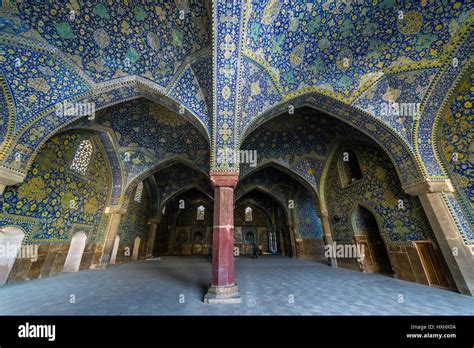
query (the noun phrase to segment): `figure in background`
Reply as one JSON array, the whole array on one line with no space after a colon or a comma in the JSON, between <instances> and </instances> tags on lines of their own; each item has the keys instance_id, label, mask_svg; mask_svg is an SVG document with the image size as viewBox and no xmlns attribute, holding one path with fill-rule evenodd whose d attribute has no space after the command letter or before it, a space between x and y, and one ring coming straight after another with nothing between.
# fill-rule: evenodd
<instances>
[{"instance_id":1,"label":"figure in background","mask_svg":"<svg viewBox=\"0 0 474 348\"><path fill-rule=\"evenodd\" d=\"M212 246L209 246L208 253L208 260L212 262Z\"/></svg>"},{"instance_id":2,"label":"figure in background","mask_svg":"<svg viewBox=\"0 0 474 348\"><path fill-rule=\"evenodd\" d=\"M258 258L257 251L257 247L255 243L253 245L253 253L252 258Z\"/></svg>"}]
</instances>

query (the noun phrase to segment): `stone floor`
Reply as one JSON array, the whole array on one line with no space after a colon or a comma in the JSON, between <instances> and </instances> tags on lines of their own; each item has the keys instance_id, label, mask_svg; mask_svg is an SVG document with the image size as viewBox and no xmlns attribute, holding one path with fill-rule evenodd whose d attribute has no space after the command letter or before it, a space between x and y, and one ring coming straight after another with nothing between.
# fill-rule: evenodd
<instances>
[{"instance_id":1,"label":"stone floor","mask_svg":"<svg viewBox=\"0 0 474 348\"><path fill-rule=\"evenodd\" d=\"M105 270L87 270L76 273L65 273L55 277L33 280L0 288L0 315L474 315L474 298L444 290L394 279L378 274L367 274L341 269L334 269L320 262L269 256L255 260L242 257L236 261L236 280L241 290L242 304L230 305L208 305L201 302L210 278L210 264L205 258L191 257L171 257L150 261L141 261L113 266Z\"/></svg>"}]
</instances>

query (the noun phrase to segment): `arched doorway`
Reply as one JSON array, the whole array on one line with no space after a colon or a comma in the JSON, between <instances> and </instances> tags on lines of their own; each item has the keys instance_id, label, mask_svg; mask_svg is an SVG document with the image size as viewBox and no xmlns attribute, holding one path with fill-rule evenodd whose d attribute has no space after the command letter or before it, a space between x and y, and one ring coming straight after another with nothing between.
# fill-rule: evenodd
<instances>
[{"instance_id":1,"label":"arched doorway","mask_svg":"<svg viewBox=\"0 0 474 348\"><path fill-rule=\"evenodd\" d=\"M236 188L237 206L245 207L247 203L259 208L252 212L264 211L268 221L264 225L264 230L257 227L256 241L258 246L263 245L263 252L304 259L324 259L324 235L321 221L317 214L318 202L315 192L298 174L280 164L273 161L268 161L257 168L249 170L240 180ZM244 211L237 210L234 219L236 226L248 226L249 222L244 221ZM245 234L242 228L242 237L245 241ZM262 231L266 237L262 242ZM263 226L259 223L253 224L257 226Z\"/></svg>"},{"instance_id":2,"label":"arched doorway","mask_svg":"<svg viewBox=\"0 0 474 348\"><path fill-rule=\"evenodd\" d=\"M296 255L293 253L294 239L294 235L290 234L288 215L280 201L269 193L260 188L253 188L245 192L239 188L235 211L234 212L235 232L234 242L239 248L241 254L252 254L253 250L253 244L255 243L262 254L267 254L287 256L292 257ZM252 221L248 221L248 208L252 208Z\"/></svg>"},{"instance_id":3,"label":"arched doorway","mask_svg":"<svg viewBox=\"0 0 474 348\"><path fill-rule=\"evenodd\" d=\"M213 202L211 196L211 188L209 184L209 188L196 186L182 189L174 193L167 192L168 196L161 200L161 215L157 241L155 241L155 253L159 255L175 256L180 255L202 255L207 254L209 249L212 245L213 213ZM190 178L198 176L196 172L182 166L178 168L182 172L186 170L190 174ZM200 175L206 185L208 184L208 179ZM163 182L163 180L157 180L157 182Z\"/></svg>"},{"instance_id":4,"label":"arched doorway","mask_svg":"<svg viewBox=\"0 0 474 348\"><path fill-rule=\"evenodd\" d=\"M63 270L63 272L75 272L79 271L80 265L84 251L87 237L86 233L82 232L77 232L73 234Z\"/></svg>"},{"instance_id":5,"label":"arched doorway","mask_svg":"<svg viewBox=\"0 0 474 348\"><path fill-rule=\"evenodd\" d=\"M383 239L375 216L367 209L360 205L358 205L352 215L352 221L355 235L356 243L364 247L364 256L361 261L361 264L364 272L376 272L391 275L394 273L392 267L385 243Z\"/></svg>"},{"instance_id":6,"label":"arched doorway","mask_svg":"<svg viewBox=\"0 0 474 348\"><path fill-rule=\"evenodd\" d=\"M234 210L234 222L235 226L234 233L234 246L239 248L241 254L253 254L253 243L257 246L260 255L266 254L291 256L282 251L282 244L287 243L286 238L289 233L283 232L277 236L277 225L284 224L286 220L286 216L282 215L282 206L270 195L256 188L244 193L239 191Z\"/></svg>"},{"instance_id":7,"label":"arched doorway","mask_svg":"<svg viewBox=\"0 0 474 348\"><path fill-rule=\"evenodd\" d=\"M10 272L13 267L16 258L21 248L21 245L25 234L20 228L16 227L9 227L11 226L0 229L0 249L2 252L0 255L0 286L5 284L7 282Z\"/></svg>"},{"instance_id":8,"label":"arched doorway","mask_svg":"<svg viewBox=\"0 0 474 348\"><path fill-rule=\"evenodd\" d=\"M200 231L198 231L193 234L192 242L192 246L191 251L192 249L192 254L202 254L203 252L203 244L204 236L202 232Z\"/></svg>"},{"instance_id":9,"label":"arched doorway","mask_svg":"<svg viewBox=\"0 0 474 348\"><path fill-rule=\"evenodd\" d=\"M179 229L176 233L176 237L174 243L175 244L171 244L173 247L173 253L177 254L178 255L182 255L183 253L184 246L189 240L189 231L188 231L184 229Z\"/></svg>"},{"instance_id":10,"label":"arched doorway","mask_svg":"<svg viewBox=\"0 0 474 348\"><path fill-rule=\"evenodd\" d=\"M255 243L255 233L251 231L245 233L245 244L252 245Z\"/></svg>"}]
</instances>

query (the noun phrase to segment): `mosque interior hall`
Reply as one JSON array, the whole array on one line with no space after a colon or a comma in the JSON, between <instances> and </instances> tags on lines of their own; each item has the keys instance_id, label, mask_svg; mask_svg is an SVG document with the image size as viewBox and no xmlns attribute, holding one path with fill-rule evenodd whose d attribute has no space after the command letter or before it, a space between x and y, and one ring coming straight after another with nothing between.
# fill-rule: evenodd
<instances>
[{"instance_id":1,"label":"mosque interior hall","mask_svg":"<svg viewBox=\"0 0 474 348\"><path fill-rule=\"evenodd\" d=\"M474 315L474 146L473 79L474 6L466 0L423 1L255 0L64 0L0 0L0 315ZM78 300L73 306L68 299L72 292Z\"/></svg>"}]
</instances>

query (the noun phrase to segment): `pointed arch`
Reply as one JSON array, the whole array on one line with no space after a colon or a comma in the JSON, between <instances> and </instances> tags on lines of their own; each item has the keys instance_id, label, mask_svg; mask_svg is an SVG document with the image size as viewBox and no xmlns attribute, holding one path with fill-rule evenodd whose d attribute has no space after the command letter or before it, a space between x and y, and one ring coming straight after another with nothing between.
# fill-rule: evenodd
<instances>
[{"instance_id":1,"label":"pointed arch","mask_svg":"<svg viewBox=\"0 0 474 348\"><path fill-rule=\"evenodd\" d=\"M360 109L344 103L331 97L315 92L312 92L300 95L274 106L270 109L254 117L246 126L239 139L239 147L250 134L264 123L280 115L287 113L290 109L295 110L300 107L306 106L320 111L342 121L368 136L385 150L389 156L396 169L398 175L403 185L406 186L420 181L424 178L419 159L406 141L389 126L380 120Z\"/></svg>"},{"instance_id":2,"label":"pointed arch","mask_svg":"<svg viewBox=\"0 0 474 348\"><path fill-rule=\"evenodd\" d=\"M198 191L204 195L212 201L213 201L213 197L210 193L206 193L203 189L199 187L194 185L190 185L190 186L185 187L175 192L169 196L164 199L161 203L160 207L166 207L170 200L191 190L194 189Z\"/></svg>"},{"instance_id":3,"label":"pointed arch","mask_svg":"<svg viewBox=\"0 0 474 348\"><path fill-rule=\"evenodd\" d=\"M128 76L105 83L98 84L92 91L63 102L75 105L93 105L93 113L114 105L136 99L144 98L161 105L173 111L194 125L209 142L210 138L210 131L194 113L175 101L153 83L143 78L135 76ZM56 116L56 106L52 106L42 111L24 127L22 131L16 135L14 140L8 149L3 149L6 154L2 165L24 173L28 171L41 146L50 138L74 122L82 118L92 117L89 115L65 115L61 117ZM19 152L25 160L19 164L15 162L15 156ZM38 129L45 130L38 134Z\"/></svg>"},{"instance_id":4,"label":"pointed arch","mask_svg":"<svg viewBox=\"0 0 474 348\"><path fill-rule=\"evenodd\" d=\"M271 167L278 170L283 173L289 176L295 180L299 183L311 193L316 201L319 201L319 194L317 188L313 186L309 181L300 174L293 169L286 165L286 164L274 159L273 159L262 162L255 167L248 171L239 178L239 183L244 181L247 178L261 170L268 167Z\"/></svg>"},{"instance_id":5,"label":"pointed arch","mask_svg":"<svg viewBox=\"0 0 474 348\"><path fill-rule=\"evenodd\" d=\"M149 176L176 164L180 164L184 165L201 174L207 177L210 175L202 169L198 167L187 159L182 157L178 155L168 157L164 160L156 164L152 167L139 175L129 182L126 187L123 194L122 201L127 199L138 184L138 183L142 181Z\"/></svg>"}]
</instances>

